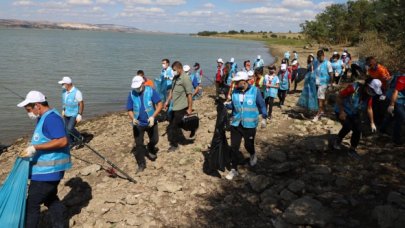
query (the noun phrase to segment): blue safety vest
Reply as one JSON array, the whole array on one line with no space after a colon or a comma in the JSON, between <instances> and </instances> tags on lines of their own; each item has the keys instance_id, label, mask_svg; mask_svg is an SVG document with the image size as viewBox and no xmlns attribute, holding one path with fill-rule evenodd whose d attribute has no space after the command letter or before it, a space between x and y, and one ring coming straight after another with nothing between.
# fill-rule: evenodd
<instances>
[{"instance_id":1,"label":"blue safety vest","mask_svg":"<svg viewBox=\"0 0 405 228\"><path fill-rule=\"evenodd\" d=\"M153 89L147 86L144 87L143 96L143 102L145 110L148 116L149 117L153 116L153 115L155 111L154 105L152 101ZM141 94L134 92L136 93L131 92L131 96L133 103L133 108L134 118L137 119L138 119L140 111L141 105L141 98L140 100Z\"/></svg>"},{"instance_id":2,"label":"blue safety vest","mask_svg":"<svg viewBox=\"0 0 405 228\"><path fill-rule=\"evenodd\" d=\"M172 89L171 88L173 77L174 77L172 68L170 66L166 69L162 69L160 77L162 81L163 85L165 84L163 83L166 83L167 89L168 90Z\"/></svg>"},{"instance_id":3,"label":"blue safety vest","mask_svg":"<svg viewBox=\"0 0 405 228\"><path fill-rule=\"evenodd\" d=\"M360 87L358 83L356 82L351 85L355 88L354 89L355 92L350 96L345 97L343 101L343 105L344 111L346 114L350 116L358 114L359 110L362 108L361 104L360 93L359 89ZM335 112L338 113L339 113L339 107L337 103L335 106Z\"/></svg>"},{"instance_id":4,"label":"blue safety vest","mask_svg":"<svg viewBox=\"0 0 405 228\"><path fill-rule=\"evenodd\" d=\"M236 127L241 124L245 128L256 128L258 124L258 120L259 112L258 108L256 104L257 88L252 86L244 93L237 89L234 90L232 96L232 100L234 108L233 111L233 117L231 125ZM240 99L240 95L243 96L243 103L241 103Z\"/></svg>"},{"instance_id":5,"label":"blue safety vest","mask_svg":"<svg viewBox=\"0 0 405 228\"><path fill-rule=\"evenodd\" d=\"M71 168L72 165L70 155L69 146L58 149L50 150L38 150L34 156L31 160L30 165L32 175L53 173L63 171ZM52 140L45 137L42 130L43 128L44 122L49 114L54 113L60 116L60 114L54 109L52 109L43 114L39 120L36 126L31 142L32 145L38 145L50 142Z\"/></svg>"},{"instance_id":6,"label":"blue safety vest","mask_svg":"<svg viewBox=\"0 0 405 228\"><path fill-rule=\"evenodd\" d=\"M277 97L278 89L279 88L266 88L265 95L265 97L271 97L275 98ZM276 76L278 75L274 76L271 82L271 86L276 86L278 80L278 76ZM267 85L267 82L266 83Z\"/></svg>"},{"instance_id":7,"label":"blue safety vest","mask_svg":"<svg viewBox=\"0 0 405 228\"><path fill-rule=\"evenodd\" d=\"M290 53L288 51L284 53L284 58L286 59L290 59Z\"/></svg>"},{"instance_id":8,"label":"blue safety vest","mask_svg":"<svg viewBox=\"0 0 405 228\"><path fill-rule=\"evenodd\" d=\"M236 74L237 70L237 64L235 63L233 63L229 72L228 75L226 83L226 85L230 86L232 81L233 76L231 75Z\"/></svg>"},{"instance_id":9,"label":"blue safety vest","mask_svg":"<svg viewBox=\"0 0 405 228\"><path fill-rule=\"evenodd\" d=\"M253 67L254 69L259 68L263 66L264 66L264 61L261 59L257 59L254 63Z\"/></svg>"},{"instance_id":10,"label":"blue safety vest","mask_svg":"<svg viewBox=\"0 0 405 228\"><path fill-rule=\"evenodd\" d=\"M298 54L299 53L294 53L294 57L297 61L299 56Z\"/></svg>"},{"instance_id":11,"label":"blue safety vest","mask_svg":"<svg viewBox=\"0 0 405 228\"><path fill-rule=\"evenodd\" d=\"M287 90L289 89L289 85L288 74L289 73L287 69L284 74L285 75L280 75L283 73L280 71L278 76L280 79L280 85L279 89L282 90Z\"/></svg>"},{"instance_id":12,"label":"blue safety vest","mask_svg":"<svg viewBox=\"0 0 405 228\"><path fill-rule=\"evenodd\" d=\"M337 72L338 74L338 76L342 76L343 74L343 66L342 68L343 61L340 59L332 62L331 63L334 74L335 73Z\"/></svg>"},{"instance_id":13,"label":"blue safety vest","mask_svg":"<svg viewBox=\"0 0 405 228\"><path fill-rule=\"evenodd\" d=\"M78 90L74 87L70 93L69 94L67 90L63 90L62 95L62 101L64 113L65 116L70 117L75 117L78 115L79 111L79 101L76 100L76 94Z\"/></svg>"},{"instance_id":14,"label":"blue safety vest","mask_svg":"<svg viewBox=\"0 0 405 228\"><path fill-rule=\"evenodd\" d=\"M196 70L194 73L195 77L197 77L199 85L200 83L201 85L202 77L202 70L200 69Z\"/></svg>"},{"instance_id":15,"label":"blue safety vest","mask_svg":"<svg viewBox=\"0 0 405 228\"><path fill-rule=\"evenodd\" d=\"M328 85L330 81L330 78L328 70L328 62L329 61L325 60L321 63L318 62L320 61L316 61L315 73L316 73L317 82L319 82L319 85Z\"/></svg>"}]
</instances>

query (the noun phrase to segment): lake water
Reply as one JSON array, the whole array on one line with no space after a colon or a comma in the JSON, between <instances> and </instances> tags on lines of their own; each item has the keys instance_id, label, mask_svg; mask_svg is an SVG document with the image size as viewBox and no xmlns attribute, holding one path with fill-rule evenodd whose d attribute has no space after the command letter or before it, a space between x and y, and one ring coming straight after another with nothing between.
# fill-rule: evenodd
<instances>
[{"instance_id":1,"label":"lake water","mask_svg":"<svg viewBox=\"0 0 405 228\"><path fill-rule=\"evenodd\" d=\"M192 37L188 35L147 34L130 34L126 33L58 30L12 29L0 29L0 86L0 143L10 143L17 138L31 133L35 125L34 121L29 120L25 111L15 105L22 100L2 87L4 86L24 97L31 90L39 90L47 96L51 106L61 110L61 87L57 82L64 76L70 76L75 84L83 93L85 104L84 119L114 111L124 111L127 95L130 89L130 83L137 70L143 69L148 77L153 78L159 76L161 69L161 59L167 58L172 61L178 60L191 66L195 62L199 62L206 76L213 80L216 68L216 60L219 56L226 61L234 57L240 69L245 59L254 60L259 53L267 64L273 60L263 43L246 41ZM210 84L209 79L203 79L203 84Z\"/></svg>"}]
</instances>

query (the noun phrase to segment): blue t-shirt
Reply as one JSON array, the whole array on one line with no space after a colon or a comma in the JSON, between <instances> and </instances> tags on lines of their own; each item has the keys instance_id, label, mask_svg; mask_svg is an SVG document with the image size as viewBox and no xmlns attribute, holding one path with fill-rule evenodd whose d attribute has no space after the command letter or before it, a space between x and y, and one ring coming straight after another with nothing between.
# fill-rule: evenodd
<instances>
[{"instance_id":1,"label":"blue t-shirt","mask_svg":"<svg viewBox=\"0 0 405 228\"><path fill-rule=\"evenodd\" d=\"M63 119L55 113L50 113L46 118L44 122L42 131L43 131L44 136L51 140L56 139L62 138L67 136ZM64 171L59 171L61 172L57 172L45 174L38 174L32 175L30 179L36 181L58 181L63 178L64 174Z\"/></svg>"},{"instance_id":2,"label":"blue t-shirt","mask_svg":"<svg viewBox=\"0 0 405 228\"><path fill-rule=\"evenodd\" d=\"M143 91L140 97L141 103L141 104L139 116L138 115L139 126L144 126L142 127L148 126L148 116L145 110L143 99L144 94ZM133 111L133 102L132 98L131 93L135 94L137 92L133 91L129 93L126 106L128 111ZM154 104L156 104L162 101L158 93L153 89L152 98L153 105Z\"/></svg>"}]
</instances>

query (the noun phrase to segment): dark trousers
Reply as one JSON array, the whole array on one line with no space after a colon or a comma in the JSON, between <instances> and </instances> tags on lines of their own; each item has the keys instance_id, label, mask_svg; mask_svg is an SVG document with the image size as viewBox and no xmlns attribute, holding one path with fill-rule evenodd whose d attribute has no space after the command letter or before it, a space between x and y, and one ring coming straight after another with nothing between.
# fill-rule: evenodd
<instances>
[{"instance_id":1,"label":"dark trousers","mask_svg":"<svg viewBox=\"0 0 405 228\"><path fill-rule=\"evenodd\" d=\"M283 105L284 105L285 99L287 94L287 90L280 90L279 88L278 93L278 97L280 101L280 106Z\"/></svg>"},{"instance_id":2,"label":"dark trousers","mask_svg":"<svg viewBox=\"0 0 405 228\"><path fill-rule=\"evenodd\" d=\"M169 140L171 146L173 146L177 147L183 134L181 130L181 126L183 118L186 115L187 111L186 113L187 108L185 109L176 111L172 111L172 115L170 121L169 119L168 134L168 142Z\"/></svg>"},{"instance_id":3,"label":"dark trousers","mask_svg":"<svg viewBox=\"0 0 405 228\"><path fill-rule=\"evenodd\" d=\"M339 143L342 142L343 138L351 131L352 131L352 136L350 141L351 145L351 147L355 149L358 145L361 137L361 123L360 116L358 115L347 115L345 121L341 121L342 127L343 128L339 131L338 136Z\"/></svg>"},{"instance_id":4,"label":"dark trousers","mask_svg":"<svg viewBox=\"0 0 405 228\"><path fill-rule=\"evenodd\" d=\"M68 132L69 134L70 132L68 139L69 139L69 144L71 144L76 141L75 137L80 138L81 136L80 134L75 127L76 123L76 117L67 117L65 116L64 118L65 122L65 126ZM70 135L71 134L75 135L74 136Z\"/></svg>"},{"instance_id":5,"label":"dark trousers","mask_svg":"<svg viewBox=\"0 0 405 228\"><path fill-rule=\"evenodd\" d=\"M133 126L133 132L135 143L135 157L138 165L145 165L146 163L145 156L149 151L153 153L155 151L154 149L157 144L159 139L158 130L158 125L156 122L153 127L143 126ZM147 152L145 147L144 140L144 136L145 132L147 133L149 138L149 142L147 146L148 151Z\"/></svg>"},{"instance_id":6,"label":"dark trousers","mask_svg":"<svg viewBox=\"0 0 405 228\"><path fill-rule=\"evenodd\" d=\"M28 193L26 208L26 228L34 228L38 227L40 216L40 205L43 204L47 206L50 214L52 227L56 227L61 228L66 227L65 208L65 207L60 201L57 195L57 188L60 181L51 181L47 182L43 181L31 181L29 186Z\"/></svg>"},{"instance_id":7,"label":"dark trousers","mask_svg":"<svg viewBox=\"0 0 405 228\"><path fill-rule=\"evenodd\" d=\"M395 144L401 144L401 127L403 124L405 120L405 104L399 105L401 104L395 104L394 117L393 139L393 140Z\"/></svg>"},{"instance_id":8,"label":"dark trousers","mask_svg":"<svg viewBox=\"0 0 405 228\"><path fill-rule=\"evenodd\" d=\"M244 145L245 149L249 152L250 155L256 154L255 153L254 141L256 133L256 128L244 128L241 124L237 127L231 126L230 132L231 136L231 162L232 168L237 169L237 165L240 163L239 150L242 138L244 139Z\"/></svg>"},{"instance_id":9,"label":"dark trousers","mask_svg":"<svg viewBox=\"0 0 405 228\"><path fill-rule=\"evenodd\" d=\"M266 107L268 107L268 117L272 118L270 117L272 117L272 113L274 102L274 98L272 97L268 97L265 99Z\"/></svg>"}]
</instances>

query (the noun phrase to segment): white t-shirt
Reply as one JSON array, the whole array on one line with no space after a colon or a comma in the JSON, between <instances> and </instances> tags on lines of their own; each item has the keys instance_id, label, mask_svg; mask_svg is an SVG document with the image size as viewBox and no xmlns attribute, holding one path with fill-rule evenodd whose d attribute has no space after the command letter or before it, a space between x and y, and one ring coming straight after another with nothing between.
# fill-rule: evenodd
<instances>
[{"instance_id":1,"label":"white t-shirt","mask_svg":"<svg viewBox=\"0 0 405 228\"><path fill-rule=\"evenodd\" d=\"M81 91L77 89L76 90L75 99L78 103L79 102L83 101L83 97ZM73 86L70 91L67 91L65 96L64 99L65 101L66 99L66 98L71 92L72 91L76 88Z\"/></svg>"}]
</instances>

